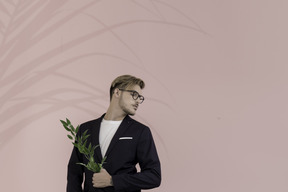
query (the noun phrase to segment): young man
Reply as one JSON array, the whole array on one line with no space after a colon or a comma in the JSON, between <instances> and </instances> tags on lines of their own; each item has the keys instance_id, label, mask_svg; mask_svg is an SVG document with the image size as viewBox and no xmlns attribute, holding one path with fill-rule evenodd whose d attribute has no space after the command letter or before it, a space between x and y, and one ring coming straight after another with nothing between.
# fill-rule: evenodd
<instances>
[{"instance_id":1,"label":"young man","mask_svg":"<svg viewBox=\"0 0 288 192\"><path fill-rule=\"evenodd\" d=\"M87 130L89 135L87 143L101 146L96 148L94 157L96 162L101 162L103 157L107 157L103 167L100 173L94 173L88 170L83 166L76 164L77 162L88 163L84 156L74 147L68 166L68 175L67 192L83 192L82 183L84 179L84 192L139 192L143 189L151 189L159 186L161 181L161 176L160 163L156 149L150 129L146 126L129 117L134 115L139 106L144 100L142 94L142 90L145 86L144 82L140 79L130 75L124 75L116 78L112 83L110 89L110 104L106 113L99 118L82 124L78 133L81 134ZM139 173L135 167L138 162L141 170Z\"/></svg>"}]
</instances>

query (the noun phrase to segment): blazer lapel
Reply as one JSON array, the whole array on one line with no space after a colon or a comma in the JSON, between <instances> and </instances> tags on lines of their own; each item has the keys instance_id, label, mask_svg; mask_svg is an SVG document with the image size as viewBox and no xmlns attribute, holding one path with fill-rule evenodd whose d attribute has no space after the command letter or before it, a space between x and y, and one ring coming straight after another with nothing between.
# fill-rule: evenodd
<instances>
[{"instance_id":1,"label":"blazer lapel","mask_svg":"<svg viewBox=\"0 0 288 192\"><path fill-rule=\"evenodd\" d=\"M91 129L91 136L90 134L91 140L91 145L94 146L98 145L98 148L97 146L95 150L94 157L96 162L101 162L102 160L102 156L100 147L99 142L99 136L101 123L104 116L103 114L99 119L97 119L95 123Z\"/></svg>"},{"instance_id":2,"label":"blazer lapel","mask_svg":"<svg viewBox=\"0 0 288 192\"><path fill-rule=\"evenodd\" d=\"M110 152L111 152L113 148L119 140L119 139L123 134L127 128L131 125L131 121L129 116L127 115L123 120L116 132L112 139L108 148L106 152L105 156L108 156Z\"/></svg>"}]
</instances>

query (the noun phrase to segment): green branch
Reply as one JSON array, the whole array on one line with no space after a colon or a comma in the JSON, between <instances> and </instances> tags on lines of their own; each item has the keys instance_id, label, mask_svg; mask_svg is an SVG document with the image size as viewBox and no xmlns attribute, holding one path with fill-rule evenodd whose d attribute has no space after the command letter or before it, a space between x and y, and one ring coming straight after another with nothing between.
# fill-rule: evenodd
<instances>
[{"instance_id":1,"label":"green branch","mask_svg":"<svg viewBox=\"0 0 288 192\"><path fill-rule=\"evenodd\" d=\"M68 138L73 141L72 143L79 151L79 152L83 154L88 161L88 163L86 164L80 163L76 163L85 167L89 170L95 173L101 172L100 171L102 167L105 162L106 158L105 156L100 163L95 162L94 157L94 152L97 147L100 145L92 146L91 143L90 143L87 148L87 138L91 135L87 135L88 130L85 131L81 136L77 135L80 126L79 125L75 128L71 123L69 119L66 118L66 121L60 120L63 126L70 134L67 135Z\"/></svg>"}]
</instances>

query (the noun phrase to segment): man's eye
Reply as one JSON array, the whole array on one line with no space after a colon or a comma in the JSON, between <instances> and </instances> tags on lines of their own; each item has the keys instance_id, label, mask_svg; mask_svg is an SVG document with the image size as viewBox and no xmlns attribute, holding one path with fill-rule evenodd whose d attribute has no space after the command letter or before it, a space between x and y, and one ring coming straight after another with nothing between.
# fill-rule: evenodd
<instances>
[{"instance_id":1,"label":"man's eye","mask_svg":"<svg viewBox=\"0 0 288 192\"><path fill-rule=\"evenodd\" d=\"M134 97L138 96L138 93L137 92L133 92L133 96L136 96Z\"/></svg>"}]
</instances>

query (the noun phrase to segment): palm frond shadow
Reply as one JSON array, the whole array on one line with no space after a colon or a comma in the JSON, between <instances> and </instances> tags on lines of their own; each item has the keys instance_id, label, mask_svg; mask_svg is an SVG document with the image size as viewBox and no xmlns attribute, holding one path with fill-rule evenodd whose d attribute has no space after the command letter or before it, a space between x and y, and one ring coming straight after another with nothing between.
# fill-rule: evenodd
<instances>
[{"instance_id":1,"label":"palm frond shadow","mask_svg":"<svg viewBox=\"0 0 288 192\"><path fill-rule=\"evenodd\" d=\"M165 18L158 9L155 5L153 1L150 1L154 10L152 10L146 7L140 3L136 0L132 0L131 2L133 2L133 3L146 11L156 17L158 17L162 20L165 20ZM146 0L145 2L147 2Z\"/></svg>"},{"instance_id":2,"label":"palm frond shadow","mask_svg":"<svg viewBox=\"0 0 288 192\"><path fill-rule=\"evenodd\" d=\"M54 12L64 5L67 0L63 0L56 3L52 0L50 4L49 2L38 15L34 17L32 22L31 22L21 31L12 39L5 43L0 46L0 58L5 56L2 61L3 64L0 67L1 71L0 72L0 78L3 76L9 67L9 65L13 62L14 58L20 55L46 37L59 29L63 25L77 16L83 11L94 4L99 1L93 1L83 6L61 19L45 30L36 36L40 29L44 28L48 22L52 20L56 14ZM39 8L43 4L40 4L32 9L27 16L26 14L27 18L23 17L25 20L30 19L29 16L33 15L32 13ZM26 21L21 18L22 22ZM8 39L5 36L4 34L4 39ZM11 51L8 54L7 51Z\"/></svg>"},{"instance_id":3,"label":"palm frond shadow","mask_svg":"<svg viewBox=\"0 0 288 192\"><path fill-rule=\"evenodd\" d=\"M134 57L138 60L141 65L134 64L137 65L139 69L140 69L147 74L148 74L159 82L160 82L161 86L164 87L164 88L172 98L172 95L169 90L162 81L158 80L160 79L154 75L148 70L147 70L143 64L142 60L140 58L134 50L118 35L117 34L114 30L110 28L104 23L100 20L93 16L89 14L85 14L87 15L97 22L101 24L103 27L108 29L108 33L109 32L123 45L127 48Z\"/></svg>"},{"instance_id":4,"label":"palm frond shadow","mask_svg":"<svg viewBox=\"0 0 288 192\"><path fill-rule=\"evenodd\" d=\"M3 4L4 3L0 2L0 11L5 14L7 15L11 15L10 14L6 8Z\"/></svg>"},{"instance_id":5,"label":"palm frond shadow","mask_svg":"<svg viewBox=\"0 0 288 192\"><path fill-rule=\"evenodd\" d=\"M20 13L21 16L22 12L22 10L16 7L21 7L21 2L18 1L18 4L15 5L13 13L8 15L10 19L9 23L5 27L4 40L1 45L0 48L0 57L3 57L3 55L7 55L7 51L11 50L11 47L19 47L27 46L26 49L22 49L22 51L25 51L30 47L26 45L28 44L23 45L23 40L27 40L30 36L34 35L33 30L36 27L38 31L39 26L33 27L33 26L37 20L45 18L45 17L41 15L43 12L47 12L45 10L47 6L41 9L41 8L45 3L45 1L34 1L36 2L34 6L31 5L34 3L30 1L26 1L26 5L23 9L28 6L32 6L33 10L32 8L25 14L18 19L17 18ZM38 15L33 18L31 18L35 12L41 10L41 11ZM47 22L48 21L52 18L48 14L47 18ZM19 28L23 28L22 30L17 33L17 29L21 29ZM30 20L32 20L27 25L26 22ZM59 0L59 6L61 2L61 1L62 0ZM21 52L21 49L16 50L20 52ZM45 24L44 20L42 24L42 25ZM13 20L16 18L16 21ZM23 37L27 37L28 38L23 38ZM53 8L57 8L56 6Z\"/></svg>"},{"instance_id":6,"label":"palm frond shadow","mask_svg":"<svg viewBox=\"0 0 288 192\"><path fill-rule=\"evenodd\" d=\"M82 59L85 58L93 56L104 56L120 60L125 63L132 66L135 66L134 63L124 58L110 54L106 53L101 53L95 52L91 53L90 53L76 56L72 58L70 58L44 70L34 73L34 76L31 77L27 79L21 79L11 88L4 94L1 97L0 107L4 105L5 103L6 102L14 98L18 95L34 85L49 76L54 75L60 76L65 79L69 79L72 81L81 85L81 87L85 87L92 90L100 92L103 94L106 93L96 87L89 84L85 82L78 78L73 77L71 76L58 73L56 71L68 65L72 64L77 61ZM15 75L21 75L21 71L20 70L18 71L20 72Z\"/></svg>"},{"instance_id":7,"label":"palm frond shadow","mask_svg":"<svg viewBox=\"0 0 288 192\"><path fill-rule=\"evenodd\" d=\"M154 11L142 5L142 4L135 0L132 1L132 2L143 9L154 15L159 17L160 20L168 22L167 21L167 18L166 20L165 15L161 13L162 12L158 9L158 5L160 8L160 6L164 8L168 8L174 11L190 22L194 25L195 29L196 30L201 33L206 34L207 34L197 22L193 19L188 16L182 11L180 10L176 7L172 5L167 2L159 0L149 0L149 1L154 9Z\"/></svg>"},{"instance_id":8,"label":"palm frond shadow","mask_svg":"<svg viewBox=\"0 0 288 192\"><path fill-rule=\"evenodd\" d=\"M158 2L156 3L161 4L165 6L170 8L181 15L189 21L193 23L196 27L197 29L198 27L198 31L202 33L207 35L208 33L202 29L202 28L196 21L185 14L185 13L174 6L173 6L170 4L164 1L158 0L149 0L153 2Z\"/></svg>"},{"instance_id":9,"label":"palm frond shadow","mask_svg":"<svg viewBox=\"0 0 288 192\"><path fill-rule=\"evenodd\" d=\"M87 57L92 56L98 55L98 53L88 53L90 54L85 54L70 58L50 67L47 69L34 73L33 72L34 76L30 77L29 79L25 79L24 78L22 74L30 74L29 72L33 70L32 65L29 69L26 64L25 66L25 70L22 70L18 69L15 73L14 71L14 76L10 77L7 81L11 81L8 83L12 83L13 81L17 81L15 85L10 88L6 93L1 96L3 102L8 100L16 96L40 81L45 78L51 75L52 75L58 70L79 60ZM88 84L84 84L79 80L74 79L75 82L80 83L85 86ZM1 106L5 103L0 102L0 106ZM22 77L23 79L19 79L16 77ZM93 87L94 88L97 90L97 88Z\"/></svg>"},{"instance_id":10,"label":"palm frond shadow","mask_svg":"<svg viewBox=\"0 0 288 192\"><path fill-rule=\"evenodd\" d=\"M156 0L152 2L158 15L160 15L160 19L140 20L131 20L109 25L106 24L92 15L86 14L102 25L102 29L93 31L85 34L75 39L71 40L36 57L33 60L9 74L6 73L9 67L13 65L14 59L20 56L45 38L53 33L77 16L84 13L85 10L101 1L91 1L78 8L62 17L52 24L48 24L61 12L60 8L69 0L61 0L57 1L24 1L20 4L10 2L12 6L18 7L19 11L11 14L0 1L0 10L4 12L11 17L11 22L6 26L0 21L0 31L3 37L0 46L0 87L11 86L6 93L0 96L0 107L9 102L17 102L0 114L1 119L4 119L1 124L10 120L13 115L23 112L27 108L34 105L51 104L49 108L18 121L12 126L0 133L0 146L5 143L22 129L35 120L55 111L68 107L72 107L92 114L94 112L81 106L81 104L88 101L92 102L100 96L95 94L95 90L99 95L104 94L104 92L96 87L68 75L60 74L57 70L86 57L100 55L122 60L127 64L132 65L142 70L158 81L166 90L171 95L168 88L159 79L146 69L141 59L137 54L115 31L116 29L130 25L139 25L143 24L158 25L164 25L182 28L202 33L205 32L195 23L188 25L174 22L166 21L165 18L157 8L156 3L164 5L173 9L185 17L186 15L174 7L166 3ZM60 62L49 68L39 72L35 72L35 68L39 66L43 66L52 59L70 50L107 32L111 33L137 60L140 64L131 62L124 58L107 53L89 53L70 58L62 62ZM83 92L83 90L75 89L56 89L37 96L29 96L26 98L19 98L18 95L24 91L40 82L45 78L52 75L55 75L82 85L92 91ZM61 94L71 92L80 92L86 94L85 97L67 101L54 98ZM170 105L156 100L168 108L172 110ZM40 12L35 16L35 11ZM26 23L24 27L21 23Z\"/></svg>"},{"instance_id":11,"label":"palm frond shadow","mask_svg":"<svg viewBox=\"0 0 288 192\"><path fill-rule=\"evenodd\" d=\"M199 31L199 29L191 26L176 23L163 21L147 20L133 20L125 22L116 24L111 26L107 26L102 29L83 36L69 42L50 51L39 57L29 64L33 69L35 65L43 63L43 61L46 61L51 58L55 57L60 54L64 52L62 51L67 51L72 48L89 40L97 36L107 32L112 32L112 29L114 29L128 25L140 23L145 23L169 25L180 27L182 27ZM10 58L8 55L4 60L3 63L6 64L6 68L3 69L5 70L1 70L3 74L15 56L15 52L12 54L10 54ZM5 78L4 80L0 82L0 86L4 86L6 83L11 82L11 79L12 78ZM27 67L25 66L21 68L18 71L26 72ZM15 77L13 78L14 80L17 75L13 74L9 76ZM127 44L123 44L128 48L131 52L131 48L128 47ZM140 58L134 53L133 55L137 58ZM121 39L117 38L123 43L124 43ZM63 25L63 22L58 23ZM40 37L44 38L43 35ZM19 46L21 47L17 49L19 49L23 46ZM35 38L38 39L39 42L39 38Z\"/></svg>"},{"instance_id":12,"label":"palm frond shadow","mask_svg":"<svg viewBox=\"0 0 288 192\"><path fill-rule=\"evenodd\" d=\"M59 76L72 81L81 85L81 87L85 87L92 91L91 92L75 89L62 88L53 90L54 91L47 92L37 97L32 97L25 99L19 100L22 102L13 105L8 109L1 113L1 119L3 119L0 124L3 124L11 118L21 112L26 110L29 107L33 106L35 104L41 103L42 100L46 100L54 96L64 93L72 92L76 93L80 92L84 94L90 95L95 98L98 96L96 95L91 95L93 92L97 92L99 94L105 95L105 92L99 89L98 88L76 78L72 77L68 75L62 74L56 72L57 70L78 60L86 57L91 56L99 55L106 56L121 60L127 63L127 64L135 66L132 62L120 57L105 53L89 53L91 54L86 54L74 57L66 60L58 64L40 72L39 72L34 76L22 82L22 80L15 85L12 92L11 90L5 93L2 97L4 102L10 101L14 102L16 98L17 100L17 95L24 91L33 85L34 82L39 82L48 76L53 75ZM55 103L55 105L59 105L59 103ZM12 127L9 129L13 129ZM4 103L1 104L4 105Z\"/></svg>"},{"instance_id":13,"label":"palm frond shadow","mask_svg":"<svg viewBox=\"0 0 288 192\"><path fill-rule=\"evenodd\" d=\"M95 96L92 96L88 97L84 97L77 99L63 100L55 99L39 101L35 104L35 98L29 98L29 99L28 103L32 104L37 105L41 105L45 104L46 105L50 103L52 104L49 108L39 111L41 112L36 112L28 117L25 118L17 121L15 124L8 128L0 132L0 149L2 148L13 138L21 131L30 124L36 120L47 115L57 111L62 110L65 108L72 108L80 111L85 112L91 115L94 115L95 113L94 111L83 107L80 103L85 103L92 100L92 101L95 100ZM97 103L98 102L92 102L96 107L103 108L103 106L102 105Z\"/></svg>"},{"instance_id":14,"label":"palm frond shadow","mask_svg":"<svg viewBox=\"0 0 288 192\"><path fill-rule=\"evenodd\" d=\"M3 80L0 83L1 86L5 86L8 82L9 83L13 82L13 79L18 79L15 77L22 77L19 74L27 73L37 65L42 63L50 58L52 58L61 53L60 48L63 52L63 50L68 50L75 46L84 42L85 41L89 40L89 39L108 31L113 31L110 29L119 27L124 25L133 23L138 22L158 22L156 21L132 21L124 23L123 23L108 27L107 26L103 29L99 31L94 32L90 34L83 36L82 37L67 43L65 45L58 47L51 51L37 58L33 61L18 70L14 73ZM169 23L165 22L161 22L159 23L165 24L169 24ZM174 23L172 23L170 23L172 25L178 25ZM121 39L117 38L123 43L124 43ZM130 50L131 50L127 45L125 46ZM4 64L10 62L5 62L5 60L4 59ZM189 26L184 26L189 28L191 27ZM137 57L136 53L133 55ZM2 70L2 72L4 71L6 70Z\"/></svg>"},{"instance_id":15,"label":"palm frond shadow","mask_svg":"<svg viewBox=\"0 0 288 192\"><path fill-rule=\"evenodd\" d=\"M9 34L12 33L23 26L23 22L24 24L27 20L27 18L31 18L35 13L36 10L42 10L43 6L45 11L45 4L47 4L47 1L40 1L28 2L25 4L21 4L24 3L19 1L17 5L15 6L15 10L11 16L11 21L9 26L6 31L8 35ZM61 2L62 1L59 1L59 5ZM42 14L41 12L40 14ZM38 16L40 16L39 14Z\"/></svg>"},{"instance_id":16,"label":"palm frond shadow","mask_svg":"<svg viewBox=\"0 0 288 192\"><path fill-rule=\"evenodd\" d=\"M69 88L59 88L61 89L57 89L50 91L48 91L44 93L37 96L33 96L21 98L17 98L12 101L14 102L18 102L2 112L0 116L2 120L1 119L1 124L3 124L14 116L26 110L27 108L32 107L35 105L43 104L43 101L50 100L59 95L66 94L78 94L80 93L84 95L85 93L85 98L82 99L90 99L87 101L97 98L103 99L104 96L99 97L99 94L95 94L95 90L94 92L90 92L77 89ZM53 103L56 105L60 105L62 103ZM59 101L63 102L61 100L57 100Z\"/></svg>"}]
</instances>

